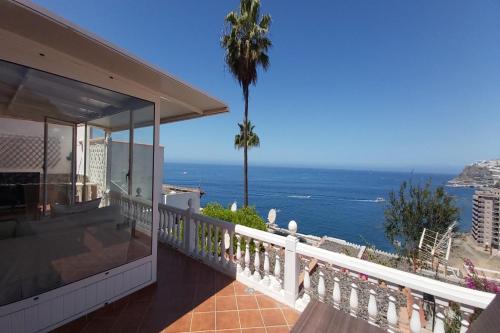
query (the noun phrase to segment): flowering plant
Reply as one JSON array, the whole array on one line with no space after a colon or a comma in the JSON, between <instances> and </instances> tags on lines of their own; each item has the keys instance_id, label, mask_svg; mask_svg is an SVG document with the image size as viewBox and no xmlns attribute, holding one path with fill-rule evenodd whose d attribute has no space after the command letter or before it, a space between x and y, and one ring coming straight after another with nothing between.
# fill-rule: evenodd
<instances>
[{"instance_id":1,"label":"flowering plant","mask_svg":"<svg viewBox=\"0 0 500 333\"><path fill-rule=\"evenodd\" d=\"M464 259L464 263L467 269L467 275L465 278L465 283L468 288L478 290L484 291L497 294L500 293L500 285L493 281L489 280L485 277L481 277L477 272L474 265L470 259Z\"/></svg>"},{"instance_id":2,"label":"flowering plant","mask_svg":"<svg viewBox=\"0 0 500 333\"><path fill-rule=\"evenodd\" d=\"M364 274L360 273L359 274L359 278L362 280L366 281L368 280L368 276Z\"/></svg>"}]
</instances>

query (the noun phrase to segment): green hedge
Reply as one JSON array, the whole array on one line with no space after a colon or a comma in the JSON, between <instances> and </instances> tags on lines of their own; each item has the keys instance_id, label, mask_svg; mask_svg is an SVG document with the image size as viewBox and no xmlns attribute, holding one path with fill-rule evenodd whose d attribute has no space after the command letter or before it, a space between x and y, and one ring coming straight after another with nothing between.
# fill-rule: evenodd
<instances>
[{"instance_id":1,"label":"green hedge","mask_svg":"<svg viewBox=\"0 0 500 333\"><path fill-rule=\"evenodd\" d=\"M259 215L254 207L248 207L239 209L235 212L233 212L228 208L224 208L221 204L217 203L209 203L204 207L202 211L204 215L219 219L224 221L231 222L235 224L239 224L256 229L266 231L266 224L263 218Z\"/></svg>"}]
</instances>

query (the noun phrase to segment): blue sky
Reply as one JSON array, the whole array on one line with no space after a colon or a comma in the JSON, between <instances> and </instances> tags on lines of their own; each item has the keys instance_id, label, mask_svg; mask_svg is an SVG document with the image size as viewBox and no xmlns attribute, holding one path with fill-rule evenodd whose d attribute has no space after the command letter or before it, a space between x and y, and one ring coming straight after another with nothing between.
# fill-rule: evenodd
<instances>
[{"instance_id":1,"label":"blue sky","mask_svg":"<svg viewBox=\"0 0 500 333\"><path fill-rule=\"evenodd\" d=\"M262 0L263 11L273 15L271 37L275 45L270 53L271 67L267 73L260 73L259 82L250 92L250 117L261 139L261 147L250 152L250 163L256 165L277 165L454 172L474 160L500 157L500 1L351 1L294 1ZM219 45L225 13L238 7L238 1L169 0L165 1L97 1L35 0L39 4L133 53L143 59L227 102L232 110L230 114L161 126L161 137L167 161L194 162L241 163L242 152L234 150L232 142L243 113L241 89L224 67L223 52Z\"/></svg>"}]
</instances>

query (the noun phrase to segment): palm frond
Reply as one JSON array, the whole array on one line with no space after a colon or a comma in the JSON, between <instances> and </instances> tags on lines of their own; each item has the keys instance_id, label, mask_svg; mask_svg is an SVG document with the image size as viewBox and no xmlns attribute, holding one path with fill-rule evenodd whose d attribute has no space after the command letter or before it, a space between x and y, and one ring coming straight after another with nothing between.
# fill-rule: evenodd
<instances>
[{"instance_id":1,"label":"palm frond","mask_svg":"<svg viewBox=\"0 0 500 333\"><path fill-rule=\"evenodd\" d=\"M243 87L247 87L251 84L256 84L258 76L258 67L262 67L266 71L269 67L269 57L267 53L272 44L268 36L272 17L268 14L261 16L260 11L260 0L241 0L240 5L239 12L229 12L225 19L225 30L221 40L221 45L225 50L225 61L228 68L235 78Z\"/></svg>"},{"instance_id":2,"label":"palm frond","mask_svg":"<svg viewBox=\"0 0 500 333\"><path fill-rule=\"evenodd\" d=\"M247 146L248 148L259 147L260 145L260 139L259 137L254 131L255 126L250 123L252 122L248 121L246 126L247 130ZM235 148L239 150L243 148L244 146L244 132L245 128L243 124L239 123L238 122L239 132L239 133L235 135L234 144Z\"/></svg>"}]
</instances>

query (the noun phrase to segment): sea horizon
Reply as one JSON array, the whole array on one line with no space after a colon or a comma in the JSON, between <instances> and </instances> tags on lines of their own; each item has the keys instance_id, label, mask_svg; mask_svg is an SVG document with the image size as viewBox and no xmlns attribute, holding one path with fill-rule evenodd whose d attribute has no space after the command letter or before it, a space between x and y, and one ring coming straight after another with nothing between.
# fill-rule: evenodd
<instances>
[{"instance_id":1,"label":"sea horizon","mask_svg":"<svg viewBox=\"0 0 500 333\"><path fill-rule=\"evenodd\" d=\"M386 239L383 232L384 210L387 202L379 202L378 198L388 199L390 190L398 190L402 181L411 179L417 183L424 183L431 178L433 186L443 185L456 175L449 174L403 171L357 170L326 168L268 166L252 165L249 169L249 204L255 207L259 214L266 220L269 209L273 208L277 209L277 224L285 229L289 221L293 219L298 223L298 232L306 234L335 237L363 245L373 245L382 250L393 251L393 247ZM211 202L217 202L226 207L235 202L241 208L243 193L242 165L228 164L165 162L164 167L164 183L176 185L201 188L205 193L201 199L202 207ZM460 213L459 227L461 231L469 231L471 224L472 198L473 188L454 188L446 187L446 191L455 197Z\"/></svg>"},{"instance_id":2,"label":"sea horizon","mask_svg":"<svg viewBox=\"0 0 500 333\"><path fill-rule=\"evenodd\" d=\"M450 176L450 179L458 175L468 163L461 166L454 166L450 167L442 166L435 167L429 165L415 166L397 166L393 167L375 166L343 166L327 165L305 164L296 164L264 163L255 163L249 162L249 169L255 167L285 168L286 169L302 169L325 170L351 171L384 172L404 173L427 174L432 174ZM242 162L224 161L200 161L164 160L164 164L176 164L180 165L185 164L215 166L229 166L240 167L243 173L243 167Z\"/></svg>"}]
</instances>

